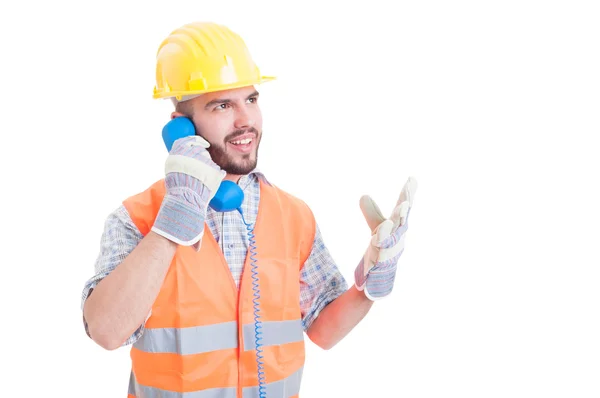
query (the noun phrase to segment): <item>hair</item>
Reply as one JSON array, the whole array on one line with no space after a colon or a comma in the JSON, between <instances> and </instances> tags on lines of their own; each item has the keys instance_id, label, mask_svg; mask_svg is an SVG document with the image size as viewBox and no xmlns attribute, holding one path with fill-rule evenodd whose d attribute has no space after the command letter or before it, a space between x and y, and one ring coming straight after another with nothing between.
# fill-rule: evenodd
<instances>
[{"instance_id":1,"label":"hair","mask_svg":"<svg viewBox=\"0 0 600 398\"><path fill-rule=\"evenodd\" d=\"M180 100L174 97L171 97L171 100L174 106L176 111L192 119L194 112L194 110L190 100L199 96L200 95L191 95L189 96L185 96Z\"/></svg>"},{"instance_id":2,"label":"hair","mask_svg":"<svg viewBox=\"0 0 600 398\"><path fill-rule=\"evenodd\" d=\"M194 113L194 109L192 105L189 101L180 101L182 102L177 102L175 105L175 111L176 111L183 114L184 115L189 118L193 118Z\"/></svg>"}]
</instances>

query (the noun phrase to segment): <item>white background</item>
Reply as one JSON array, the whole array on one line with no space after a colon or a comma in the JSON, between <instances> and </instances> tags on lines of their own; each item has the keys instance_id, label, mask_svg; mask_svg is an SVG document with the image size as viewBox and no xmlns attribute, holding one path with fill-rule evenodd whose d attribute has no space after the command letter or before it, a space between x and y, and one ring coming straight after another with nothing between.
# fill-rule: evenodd
<instances>
[{"instance_id":1,"label":"white background","mask_svg":"<svg viewBox=\"0 0 600 398\"><path fill-rule=\"evenodd\" d=\"M166 153L159 133L171 110L169 102L152 100L155 52L161 40L174 28L197 19L223 23L242 35L263 73L276 75L278 80L259 87L265 123L259 165L276 184L305 200L314 210L329 248L349 282L370 235L357 203L363 193L371 194L387 215L408 175L416 176L419 186L393 296L375 305L364 321L334 349L323 352L309 341L302 397L404 397L409 398L470 397L600 397L599 155L600 111L600 28L597 1L501 1L335 2L195 1L130 2L126 1L5 3L0 11L2 91L2 264L1 293L2 389L6 396L125 397L129 374L129 350L104 351L86 337L81 323L80 294L85 280L91 277L105 217L126 197L161 177Z\"/></svg>"}]
</instances>

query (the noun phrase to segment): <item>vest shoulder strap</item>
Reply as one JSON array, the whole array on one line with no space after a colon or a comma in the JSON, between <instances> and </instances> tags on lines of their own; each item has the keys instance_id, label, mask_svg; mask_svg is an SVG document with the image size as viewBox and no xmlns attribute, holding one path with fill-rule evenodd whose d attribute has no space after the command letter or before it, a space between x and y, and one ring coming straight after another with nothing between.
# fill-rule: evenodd
<instances>
[{"instance_id":1,"label":"vest shoulder strap","mask_svg":"<svg viewBox=\"0 0 600 398\"><path fill-rule=\"evenodd\" d=\"M164 179L160 179L145 190L128 198L123 201L123 204L128 212L132 220L143 236L147 235L153 225L163 200L166 190Z\"/></svg>"}]
</instances>

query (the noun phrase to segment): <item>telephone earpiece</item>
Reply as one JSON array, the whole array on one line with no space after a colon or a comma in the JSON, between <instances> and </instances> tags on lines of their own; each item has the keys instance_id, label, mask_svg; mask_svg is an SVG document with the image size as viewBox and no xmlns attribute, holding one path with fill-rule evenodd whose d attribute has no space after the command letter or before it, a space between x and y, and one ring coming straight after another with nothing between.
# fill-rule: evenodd
<instances>
[{"instance_id":1,"label":"telephone earpiece","mask_svg":"<svg viewBox=\"0 0 600 398\"><path fill-rule=\"evenodd\" d=\"M193 124L189 118L185 117L177 117L168 122L163 128L162 133L163 140L165 144L167 151L170 152L173 144L176 140L189 136L195 135L195 128Z\"/></svg>"},{"instance_id":2,"label":"telephone earpiece","mask_svg":"<svg viewBox=\"0 0 600 398\"><path fill-rule=\"evenodd\" d=\"M224 212L236 210L240 210L244 197L242 189L235 183L225 179L220 185L216 193L209 203L209 206L218 212ZM163 128L162 135L167 151L171 151L172 146L175 141L184 137L195 135L195 127L189 118L185 117L177 117L168 122Z\"/></svg>"}]
</instances>

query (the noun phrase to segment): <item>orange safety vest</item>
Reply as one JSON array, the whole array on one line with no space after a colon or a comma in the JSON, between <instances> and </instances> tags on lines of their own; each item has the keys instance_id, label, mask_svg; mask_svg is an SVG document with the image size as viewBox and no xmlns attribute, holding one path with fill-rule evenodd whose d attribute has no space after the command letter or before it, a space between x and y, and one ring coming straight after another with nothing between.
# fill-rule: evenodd
<instances>
[{"instance_id":1,"label":"orange safety vest","mask_svg":"<svg viewBox=\"0 0 600 398\"><path fill-rule=\"evenodd\" d=\"M206 223L199 252L190 247L178 246L141 338L131 347L132 366L128 398L164 397L169 398L258 398L258 368L256 358L253 279L250 270L250 250L246 259L239 292L221 250ZM299 302L300 278L301 269L311 250L316 226L313 214L303 201L261 180L259 209L254 229L260 290L260 320L262 324L262 356L264 381L268 398L298 398L305 357L304 339ZM165 193L165 181L161 179L142 192L127 199L123 203L140 232L145 235L150 231Z\"/></svg>"}]
</instances>

